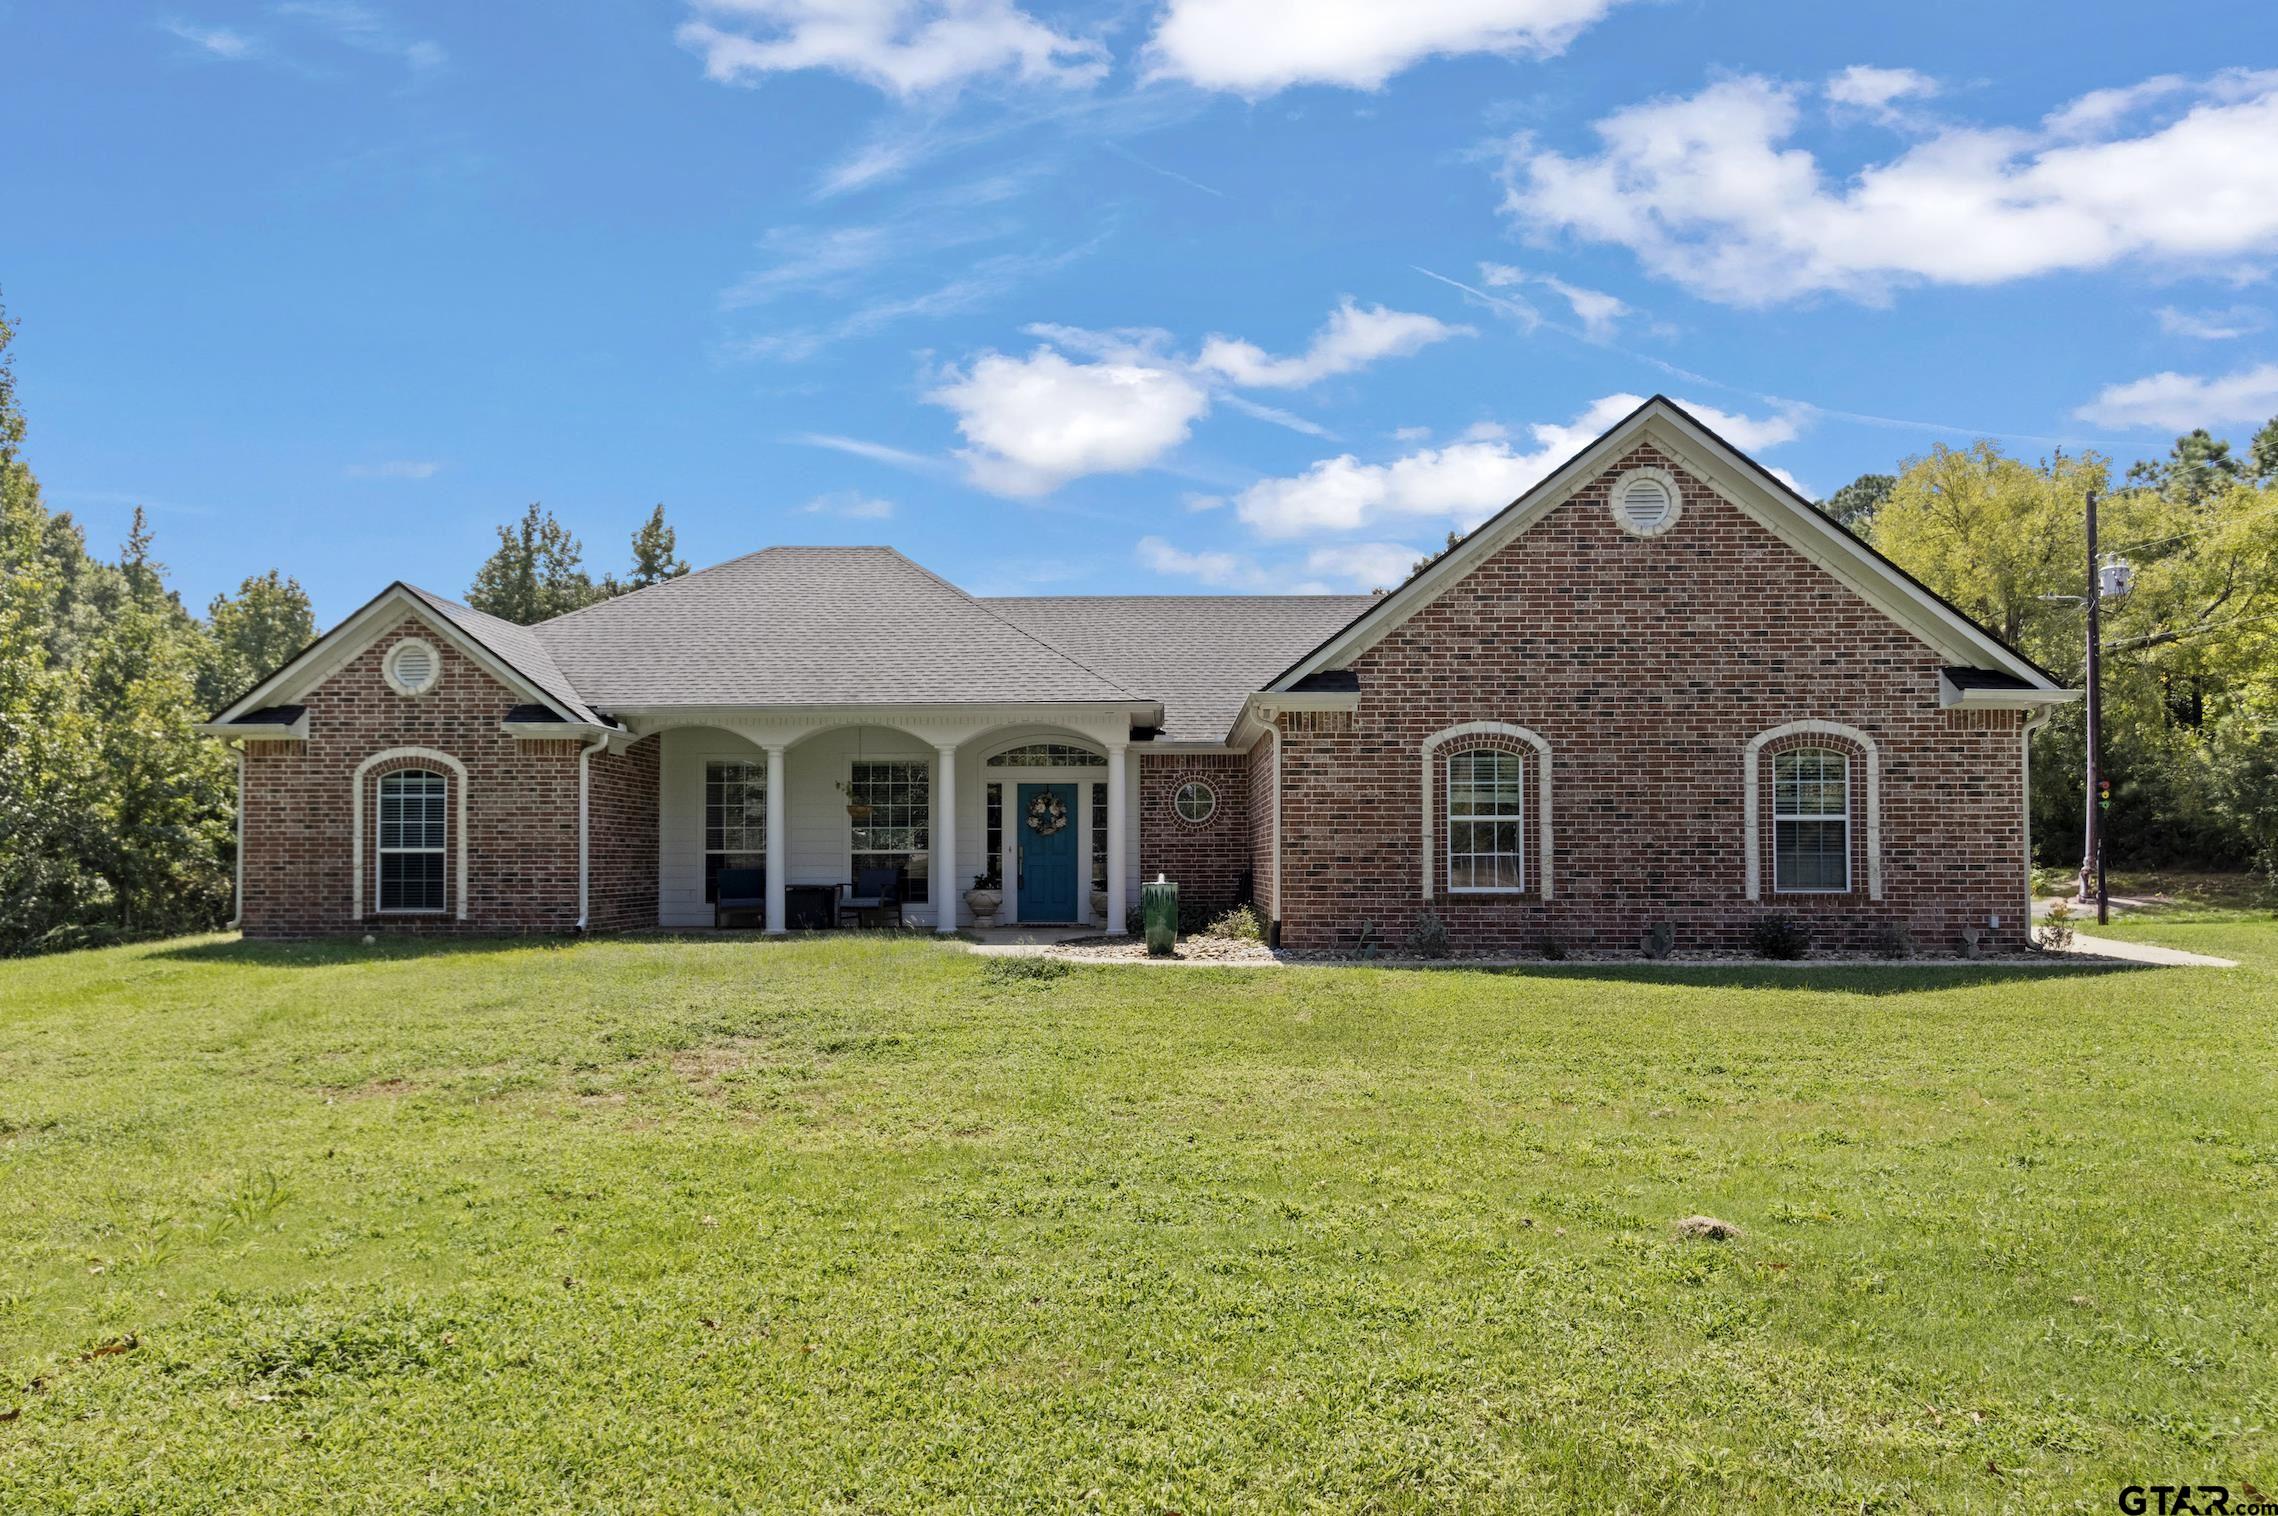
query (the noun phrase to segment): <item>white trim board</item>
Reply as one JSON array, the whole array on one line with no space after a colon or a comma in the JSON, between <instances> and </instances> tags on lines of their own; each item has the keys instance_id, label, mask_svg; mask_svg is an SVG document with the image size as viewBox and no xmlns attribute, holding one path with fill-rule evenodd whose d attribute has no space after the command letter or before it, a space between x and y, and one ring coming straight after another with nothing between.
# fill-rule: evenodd
<instances>
[{"instance_id":1,"label":"white trim board","mask_svg":"<svg viewBox=\"0 0 2278 1516\"><path fill-rule=\"evenodd\" d=\"M454 805L456 845L453 914L459 921L467 920L468 837L468 770L460 760L435 748L399 747L376 752L358 763L352 778L352 880L351 921L364 921L365 780L375 765L398 758L440 763L451 771L458 785ZM407 919L417 913L404 913Z\"/></svg>"},{"instance_id":2,"label":"white trim board","mask_svg":"<svg viewBox=\"0 0 2278 1516\"><path fill-rule=\"evenodd\" d=\"M1525 727L1503 722L1482 720L1457 724L1433 734L1421 744L1422 846L1422 899L1428 903L1434 896L1434 771L1442 747L1449 741L1468 735L1500 735L1526 743L1536 754L1539 774L1537 831L1540 851L1537 886L1541 900L1555 899L1552 754L1547 739ZM1519 895L1526 893L1523 886L1518 891L1486 892Z\"/></svg>"}]
</instances>

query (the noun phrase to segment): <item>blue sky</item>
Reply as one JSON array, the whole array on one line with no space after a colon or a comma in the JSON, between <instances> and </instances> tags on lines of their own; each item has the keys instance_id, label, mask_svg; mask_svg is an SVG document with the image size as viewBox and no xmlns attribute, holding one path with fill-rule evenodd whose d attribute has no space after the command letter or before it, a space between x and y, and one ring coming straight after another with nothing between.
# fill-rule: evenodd
<instances>
[{"instance_id":1,"label":"blue sky","mask_svg":"<svg viewBox=\"0 0 2278 1516\"><path fill-rule=\"evenodd\" d=\"M0 0L0 289L21 326L17 357L34 469L107 548L139 501L193 604L273 564L299 577L331 620L394 577L462 593L499 523L540 499L584 538L590 566L621 568L627 535L660 499L699 565L776 542L887 541L978 593L1369 587L1519 491L1636 396L1660 390L1701 407L1813 495L1943 440L2149 453L2200 421L2239 439L2278 408L2278 8L2232 4L1872 6L1577 0L1142 0L1089 7L995 0L723 0L547 6L264 0L62 5Z\"/></svg>"}]
</instances>

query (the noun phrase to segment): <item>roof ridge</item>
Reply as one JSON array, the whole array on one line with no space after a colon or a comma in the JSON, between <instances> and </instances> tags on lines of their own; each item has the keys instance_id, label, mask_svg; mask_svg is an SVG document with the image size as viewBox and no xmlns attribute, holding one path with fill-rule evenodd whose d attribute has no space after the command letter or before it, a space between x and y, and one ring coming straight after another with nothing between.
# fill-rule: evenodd
<instances>
[{"instance_id":1,"label":"roof ridge","mask_svg":"<svg viewBox=\"0 0 2278 1516\"><path fill-rule=\"evenodd\" d=\"M533 624L531 630L560 623L604 608L617 606L642 594L686 582L782 549L785 545L773 544L705 567L665 578L592 603Z\"/></svg>"},{"instance_id":2,"label":"roof ridge","mask_svg":"<svg viewBox=\"0 0 2278 1516\"><path fill-rule=\"evenodd\" d=\"M1028 628L998 613L978 598L891 546L885 546L884 551L949 591L990 618L1094 677L1110 688L1133 700L1143 699L1125 685Z\"/></svg>"}]
</instances>

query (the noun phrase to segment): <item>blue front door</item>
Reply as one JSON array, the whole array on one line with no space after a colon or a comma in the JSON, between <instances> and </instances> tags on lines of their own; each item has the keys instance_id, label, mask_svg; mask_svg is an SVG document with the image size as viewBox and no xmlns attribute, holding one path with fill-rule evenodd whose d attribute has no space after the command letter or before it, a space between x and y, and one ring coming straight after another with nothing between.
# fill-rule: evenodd
<instances>
[{"instance_id":1,"label":"blue front door","mask_svg":"<svg viewBox=\"0 0 2278 1516\"><path fill-rule=\"evenodd\" d=\"M1077 903L1077 786L1073 784L1021 784L1017 787L1016 842L1018 850L1016 865L1017 917L1023 922L1073 922L1080 919Z\"/></svg>"}]
</instances>

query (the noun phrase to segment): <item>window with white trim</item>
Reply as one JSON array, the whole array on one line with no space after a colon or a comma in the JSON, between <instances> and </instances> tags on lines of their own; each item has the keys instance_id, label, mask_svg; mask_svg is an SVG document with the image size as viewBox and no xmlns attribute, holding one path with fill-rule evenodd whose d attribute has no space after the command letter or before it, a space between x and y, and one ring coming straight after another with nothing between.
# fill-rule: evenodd
<instances>
[{"instance_id":1,"label":"window with white trim","mask_svg":"<svg viewBox=\"0 0 2278 1516\"><path fill-rule=\"evenodd\" d=\"M858 761L852 764L848 790L851 825L850 865L857 876L864 868L900 867L904 902L923 902L929 899L931 769L928 761L911 761Z\"/></svg>"},{"instance_id":2,"label":"window with white trim","mask_svg":"<svg viewBox=\"0 0 2278 1516\"><path fill-rule=\"evenodd\" d=\"M447 783L442 774L420 769L407 769L385 774L379 782L377 814L378 907L382 911L440 913L445 907L445 874Z\"/></svg>"},{"instance_id":3,"label":"window with white trim","mask_svg":"<svg viewBox=\"0 0 2278 1516\"><path fill-rule=\"evenodd\" d=\"M1198 825L1208 822L1215 813L1217 800L1214 792L1208 784L1198 780L1190 780L1181 785L1174 798L1174 811L1181 820L1189 824Z\"/></svg>"},{"instance_id":4,"label":"window with white trim","mask_svg":"<svg viewBox=\"0 0 2278 1516\"><path fill-rule=\"evenodd\" d=\"M1773 765L1774 888L1777 893L1844 892L1850 888L1849 758L1838 750L1801 748L1775 754Z\"/></svg>"},{"instance_id":5,"label":"window with white trim","mask_svg":"<svg viewBox=\"0 0 2278 1516\"><path fill-rule=\"evenodd\" d=\"M1450 756L1446 761L1448 888L1455 893L1513 891L1523 889L1524 765L1520 755L1494 748L1480 748Z\"/></svg>"},{"instance_id":6,"label":"window with white trim","mask_svg":"<svg viewBox=\"0 0 2278 1516\"><path fill-rule=\"evenodd\" d=\"M767 760L713 760L706 763L704 893L706 904L717 901L719 875L724 868L765 868Z\"/></svg>"}]
</instances>

